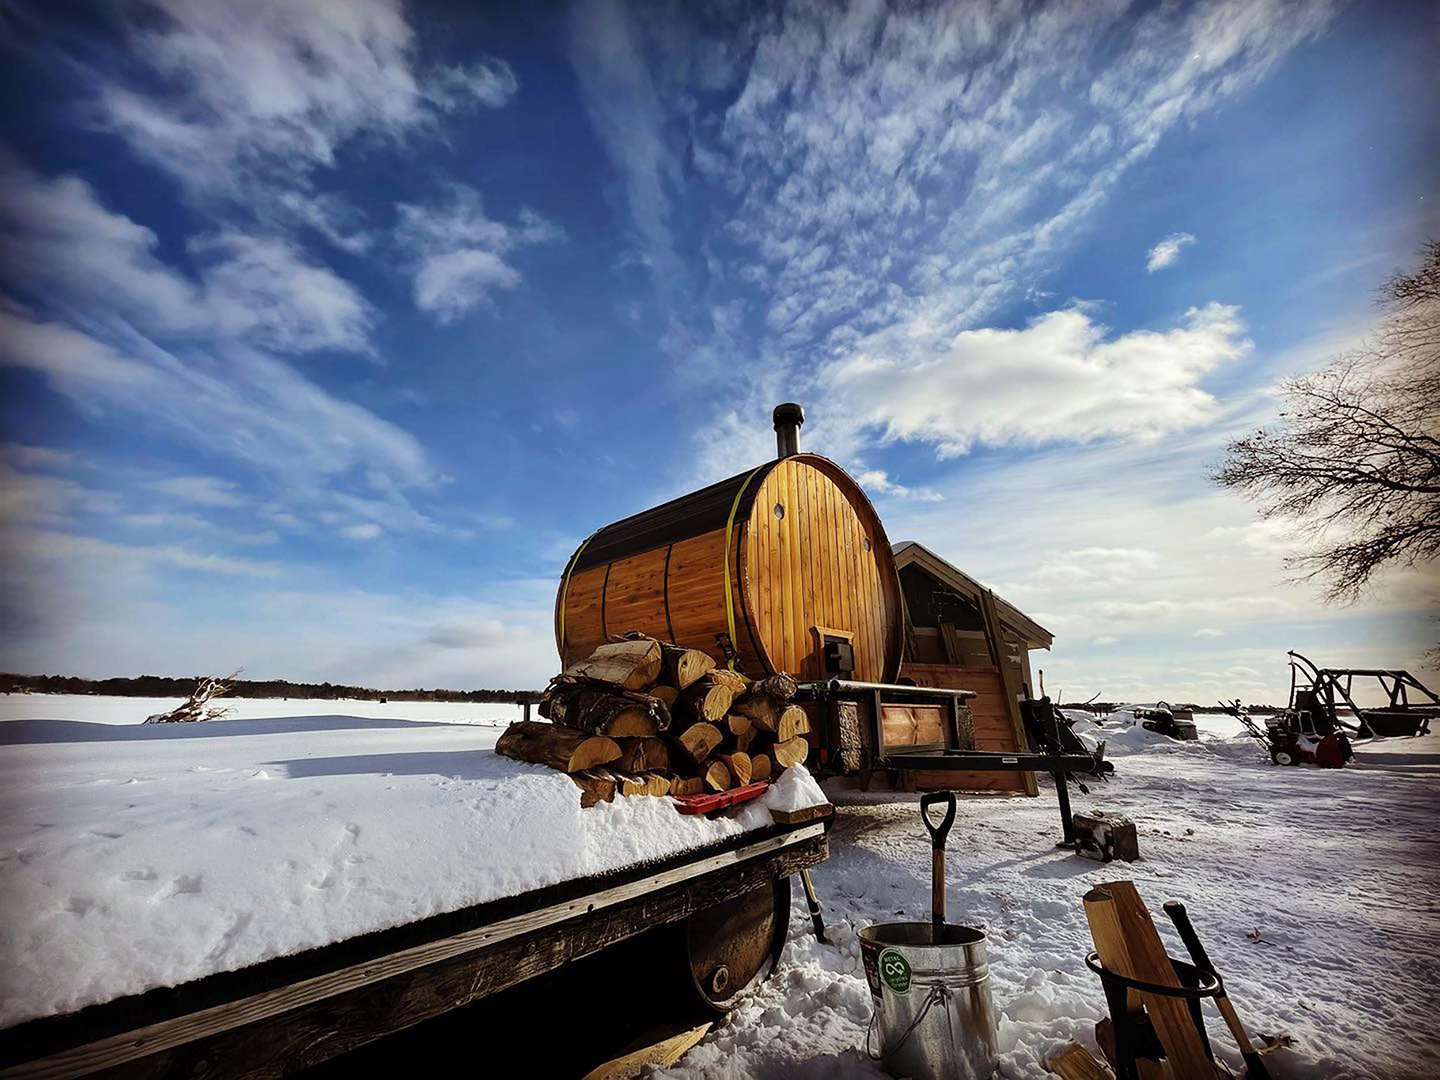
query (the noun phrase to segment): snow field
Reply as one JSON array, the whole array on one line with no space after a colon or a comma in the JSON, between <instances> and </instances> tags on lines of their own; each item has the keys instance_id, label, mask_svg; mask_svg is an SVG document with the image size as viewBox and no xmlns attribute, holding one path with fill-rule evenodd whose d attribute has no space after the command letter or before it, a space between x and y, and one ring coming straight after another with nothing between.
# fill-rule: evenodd
<instances>
[{"instance_id":1,"label":"snow field","mask_svg":"<svg viewBox=\"0 0 1440 1080\"><path fill-rule=\"evenodd\" d=\"M715 824L679 816L661 800L630 799L582 812L566 778L486 753L515 711L506 706L240 701L252 719L158 728L102 727L102 718L130 724L172 702L35 696L0 699L0 717L53 715L67 720L0 722L0 1025L225 968L686 847L769 820L758 804ZM1053 789L1043 777L1039 799L962 795L947 854L949 918L987 928L1004 1078L1044 1077L1043 1059L1071 1037L1092 1046L1092 1025L1105 1011L1099 984L1082 962L1091 945L1080 897L1095 882L1134 878L1175 955L1186 954L1160 910L1164 899L1183 900L1250 1031L1293 1035L1298 1045L1269 1059L1280 1080L1413 1080L1440 1075L1434 1017L1440 1008L1440 844L1435 832L1440 735L1360 745L1358 763L1343 770L1272 767L1255 740L1210 731L1203 717L1201 741L1181 744L1140 729L1094 731L1118 765L1114 780L1071 795L1076 809L1128 813L1138 824L1142 861L1104 866L1054 848L1060 827ZM870 921L928 918L930 850L914 796L826 782L838 812L829 861L813 871L832 945L817 944L798 889L782 966L676 1066L654 1075L690 1079L755 1077L881 1077L862 1049L871 1009L855 932ZM1219 1056L1238 1073L1241 1061L1214 1009L1206 1010ZM810 781L797 773L766 800L779 808L803 798ZM448 723L406 722L420 712Z\"/></svg>"},{"instance_id":2,"label":"snow field","mask_svg":"<svg viewBox=\"0 0 1440 1080\"><path fill-rule=\"evenodd\" d=\"M191 979L543 886L657 859L772 822L763 806L717 821L679 815L668 800L633 798L581 811L575 785L561 773L495 756L491 749L507 721L465 724L340 715L287 716L174 725L111 724L87 717L143 716L158 709L139 699L71 698L65 702L26 696L4 700L0 717L49 710L87 719L9 719L0 730L0 1027ZM336 704L309 702L312 713Z\"/></svg>"},{"instance_id":3,"label":"snow field","mask_svg":"<svg viewBox=\"0 0 1440 1080\"><path fill-rule=\"evenodd\" d=\"M1131 815L1140 833L1141 862L1101 865L1055 849L1059 825L1053 787L1042 777L1039 799L962 795L947 851L947 917L986 928L1004 1078L1045 1078L1044 1058L1073 1037L1094 1049L1093 1023L1106 1013L1099 981L1082 963L1092 946L1080 898L1096 882L1135 879L1173 954L1187 956L1160 907L1166 899L1182 899L1250 1032L1289 1033L1299 1045L1269 1057L1271 1072L1283 1080L1418 1080L1440 1076L1440 1047L1434 1021L1440 1001L1440 844L1435 835L1440 735L1360 746L1360 765L1342 770L1273 767L1249 738L1178 743L1142 730L1119 739L1116 778L1072 796L1076 810L1102 809ZM930 857L915 795L859 791L831 780L824 785L838 809L829 861L812 871L833 945L817 944L798 889L781 969L678 1065L655 1075L669 1079L882 1077L862 1050L871 1009L855 931L873 921L928 918ZM1216 1011L1207 1006L1210 1035L1218 1055L1239 1075L1243 1063Z\"/></svg>"}]
</instances>

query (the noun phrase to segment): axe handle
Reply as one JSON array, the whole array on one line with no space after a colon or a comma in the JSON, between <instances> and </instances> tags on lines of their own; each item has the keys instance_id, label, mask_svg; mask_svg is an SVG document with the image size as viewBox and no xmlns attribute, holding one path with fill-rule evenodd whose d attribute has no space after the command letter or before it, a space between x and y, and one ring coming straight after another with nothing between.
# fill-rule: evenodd
<instances>
[{"instance_id":1,"label":"axe handle","mask_svg":"<svg viewBox=\"0 0 1440 1080\"><path fill-rule=\"evenodd\" d=\"M1249 1080L1270 1080L1268 1070L1252 1043L1222 985L1215 998L1217 1006L1234 1038L1247 1065ZM1210 974L1215 974L1214 969L1189 917L1184 905L1178 901L1167 901L1163 908L1176 927L1196 967Z\"/></svg>"}]
</instances>

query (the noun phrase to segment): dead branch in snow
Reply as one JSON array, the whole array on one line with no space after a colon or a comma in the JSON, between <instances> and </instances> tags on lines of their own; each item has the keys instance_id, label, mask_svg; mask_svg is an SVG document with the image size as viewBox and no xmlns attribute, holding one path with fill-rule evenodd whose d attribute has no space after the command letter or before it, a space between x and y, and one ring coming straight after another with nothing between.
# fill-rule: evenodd
<instances>
[{"instance_id":1,"label":"dead branch in snow","mask_svg":"<svg viewBox=\"0 0 1440 1080\"><path fill-rule=\"evenodd\" d=\"M144 723L172 723L197 722L222 718L233 711L229 706L210 706L211 701L231 691L235 678L240 674L238 670L225 678L203 677L185 702L169 712L153 714L145 719Z\"/></svg>"}]
</instances>

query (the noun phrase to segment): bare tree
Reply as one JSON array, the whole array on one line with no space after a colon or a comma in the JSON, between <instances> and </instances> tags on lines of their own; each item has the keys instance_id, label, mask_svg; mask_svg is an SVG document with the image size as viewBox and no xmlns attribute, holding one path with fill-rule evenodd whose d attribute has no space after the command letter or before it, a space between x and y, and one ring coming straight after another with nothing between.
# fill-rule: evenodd
<instances>
[{"instance_id":1,"label":"bare tree","mask_svg":"<svg viewBox=\"0 0 1440 1080\"><path fill-rule=\"evenodd\" d=\"M1382 286L1379 302L1388 314L1373 340L1360 351L1335 357L1325 369L1288 380L1282 387L1285 404L1278 424L1229 443L1225 463L1212 475L1217 484L1260 502L1262 518L1292 520L1308 534L1314 548L1287 561L1302 577L1326 580L1326 599L1344 601L1356 599L1378 568L1391 564L1415 567L1434 560L1440 552L1440 242L1427 243L1417 272L1395 275Z\"/></svg>"}]
</instances>

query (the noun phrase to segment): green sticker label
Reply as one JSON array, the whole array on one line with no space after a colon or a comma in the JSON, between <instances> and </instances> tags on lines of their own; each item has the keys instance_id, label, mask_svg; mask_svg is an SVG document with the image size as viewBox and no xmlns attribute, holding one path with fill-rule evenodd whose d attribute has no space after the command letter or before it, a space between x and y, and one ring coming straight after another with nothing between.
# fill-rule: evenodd
<instances>
[{"instance_id":1,"label":"green sticker label","mask_svg":"<svg viewBox=\"0 0 1440 1080\"><path fill-rule=\"evenodd\" d=\"M881 977L886 985L895 993L904 995L909 993L912 973L910 964L903 954L893 949L880 953L879 964Z\"/></svg>"}]
</instances>

